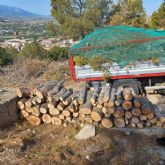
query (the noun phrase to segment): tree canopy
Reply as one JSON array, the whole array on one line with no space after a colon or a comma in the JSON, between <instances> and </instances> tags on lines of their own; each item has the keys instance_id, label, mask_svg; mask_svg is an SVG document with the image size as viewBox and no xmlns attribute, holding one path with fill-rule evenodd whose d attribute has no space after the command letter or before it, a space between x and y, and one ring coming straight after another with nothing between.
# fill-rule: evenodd
<instances>
[{"instance_id":1,"label":"tree canopy","mask_svg":"<svg viewBox=\"0 0 165 165\"><path fill-rule=\"evenodd\" d=\"M116 6L115 7L115 11L113 16L111 17L110 18L110 25L130 25L138 27L142 27L146 26L146 14L145 10L143 6L143 1L141 0L119 0Z\"/></svg>"},{"instance_id":2,"label":"tree canopy","mask_svg":"<svg viewBox=\"0 0 165 165\"><path fill-rule=\"evenodd\" d=\"M58 25L56 25L56 31L60 32L59 33L59 34L63 34L66 36L71 37L76 39L84 36L92 31L97 27L100 27L107 23L106 22L106 21L109 16L113 12L113 8L114 4L113 5L113 0L51 0L52 10L52 15L54 16L58 23Z\"/></svg>"},{"instance_id":3,"label":"tree canopy","mask_svg":"<svg viewBox=\"0 0 165 165\"><path fill-rule=\"evenodd\" d=\"M154 12L151 17L151 27L154 28L158 28L165 29L165 0L161 5L159 9L157 10L159 11Z\"/></svg>"}]
</instances>

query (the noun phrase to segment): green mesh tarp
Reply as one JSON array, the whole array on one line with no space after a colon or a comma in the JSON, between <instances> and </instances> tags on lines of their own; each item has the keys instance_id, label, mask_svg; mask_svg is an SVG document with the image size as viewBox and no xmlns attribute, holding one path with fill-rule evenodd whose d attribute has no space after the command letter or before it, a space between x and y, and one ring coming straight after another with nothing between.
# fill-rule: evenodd
<instances>
[{"instance_id":1,"label":"green mesh tarp","mask_svg":"<svg viewBox=\"0 0 165 165\"><path fill-rule=\"evenodd\" d=\"M161 30L158 31L150 29L137 28L128 26L108 26L110 27L106 27L99 29L95 30L94 32L88 35L82 40L71 48L72 55L81 55L86 57L89 58L92 56L101 56L106 57L106 58L118 63L120 66L124 66L132 62L139 60L155 58L159 58L161 62L165 64L165 31Z\"/></svg>"}]
</instances>

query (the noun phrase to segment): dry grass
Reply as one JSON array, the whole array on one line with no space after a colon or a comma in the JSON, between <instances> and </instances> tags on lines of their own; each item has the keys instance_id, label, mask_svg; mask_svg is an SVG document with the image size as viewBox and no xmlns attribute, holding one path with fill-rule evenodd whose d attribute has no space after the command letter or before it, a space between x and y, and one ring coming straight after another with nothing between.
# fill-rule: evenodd
<instances>
[{"instance_id":1,"label":"dry grass","mask_svg":"<svg viewBox=\"0 0 165 165\"><path fill-rule=\"evenodd\" d=\"M70 71L69 67L68 62L64 61L65 62L60 62L45 60L34 59L28 58L19 58L15 60L13 64L0 69L0 81L1 87L15 87L28 85L33 86L41 83L45 81L52 80L59 80L63 79L67 80L70 79Z\"/></svg>"},{"instance_id":2,"label":"dry grass","mask_svg":"<svg viewBox=\"0 0 165 165\"><path fill-rule=\"evenodd\" d=\"M46 71L44 72L43 77L46 80L59 80L63 79L68 80L70 76L70 72L69 65L67 61L63 61L65 62L51 62L48 67Z\"/></svg>"}]
</instances>

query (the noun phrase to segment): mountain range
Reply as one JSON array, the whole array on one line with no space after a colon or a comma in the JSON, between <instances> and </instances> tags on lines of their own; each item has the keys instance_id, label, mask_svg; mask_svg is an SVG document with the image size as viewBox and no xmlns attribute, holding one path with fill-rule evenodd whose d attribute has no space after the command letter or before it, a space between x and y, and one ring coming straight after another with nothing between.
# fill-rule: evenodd
<instances>
[{"instance_id":1,"label":"mountain range","mask_svg":"<svg viewBox=\"0 0 165 165\"><path fill-rule=\"evenodd\" d=\"M47 16L43 15L35 14L31 12L24 10L20 8L7 6L3 5L0 5L0 17L5 18L51 18L51 16Z\"/></svg>"}]
</instances>

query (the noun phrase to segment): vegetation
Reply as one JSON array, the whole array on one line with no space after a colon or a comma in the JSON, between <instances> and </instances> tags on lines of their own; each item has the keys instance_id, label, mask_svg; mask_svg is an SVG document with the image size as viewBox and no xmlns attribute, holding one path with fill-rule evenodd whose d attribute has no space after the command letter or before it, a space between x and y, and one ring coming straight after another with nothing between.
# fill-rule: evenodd
<instances>
[{"instance_id":1,"label":"vegetation","mask_svg":"<svg viewBox=\"0 0 165 165\"><path fill-rule=\"evenodd\" d=\"M115 7L115 11L112 17L110 17L110 25L121 25L121 24L125 25L129 25L139 27L146 27L146 14L145 10L143 6L143 1L141 0L119 0L117 5Z\"/></svg>"},{"instance_id":2,"label":"vegetation","mask_svg":"<svg viewBox=\"0 0 165 165\"><path fill-rule=\"evenodd\" d=\"M152 28L165 29L165 2L163 2L158 10L159 11L154 12L151 17L151 21L150 25Z\"/></svg>"},{"instance_id":3,"label":"vegetation","mask_svg":"<svg viewBox=\"0 0 165 165\"><path fill-rule=\"evenodd\" d=\"M68 37L76 39L82 37L83 37L92 31L97 27L101 27L102 26L106 23L105 18L107 18L113 11L113 1L111 0L99 0L101 1L95 0L75 0L77 1L70 0L66 1L56 0L51 0L52 10L52 14L59 24L54 25L57 31L58 29L59 34L63 34L67 36ZM51 27L52 29L52 25L51 23Z\"/></svg>"},{"instance_id":4,"label":"vegetation","mask_svg":"<svg viewBox=\"0 0 165 165\"><path fill-rule=\"evenodd\" d=\"M11 64L15 57L17 57L18 53L14 48L1 48L0 46L0 66L2 66L6 65Z\"/></svg>"},{"instance_id":5,"label":"vegetation","mask_svg":"<svg viewBox=\"0 0 165 165\"><path fill-rule=\"evenodd\" d=\"M82 56L74 56L73 59L75 63L75 65L80 66L82 66L88 64L88 59L86 57Z\"/></svg>"}]
</instances>

